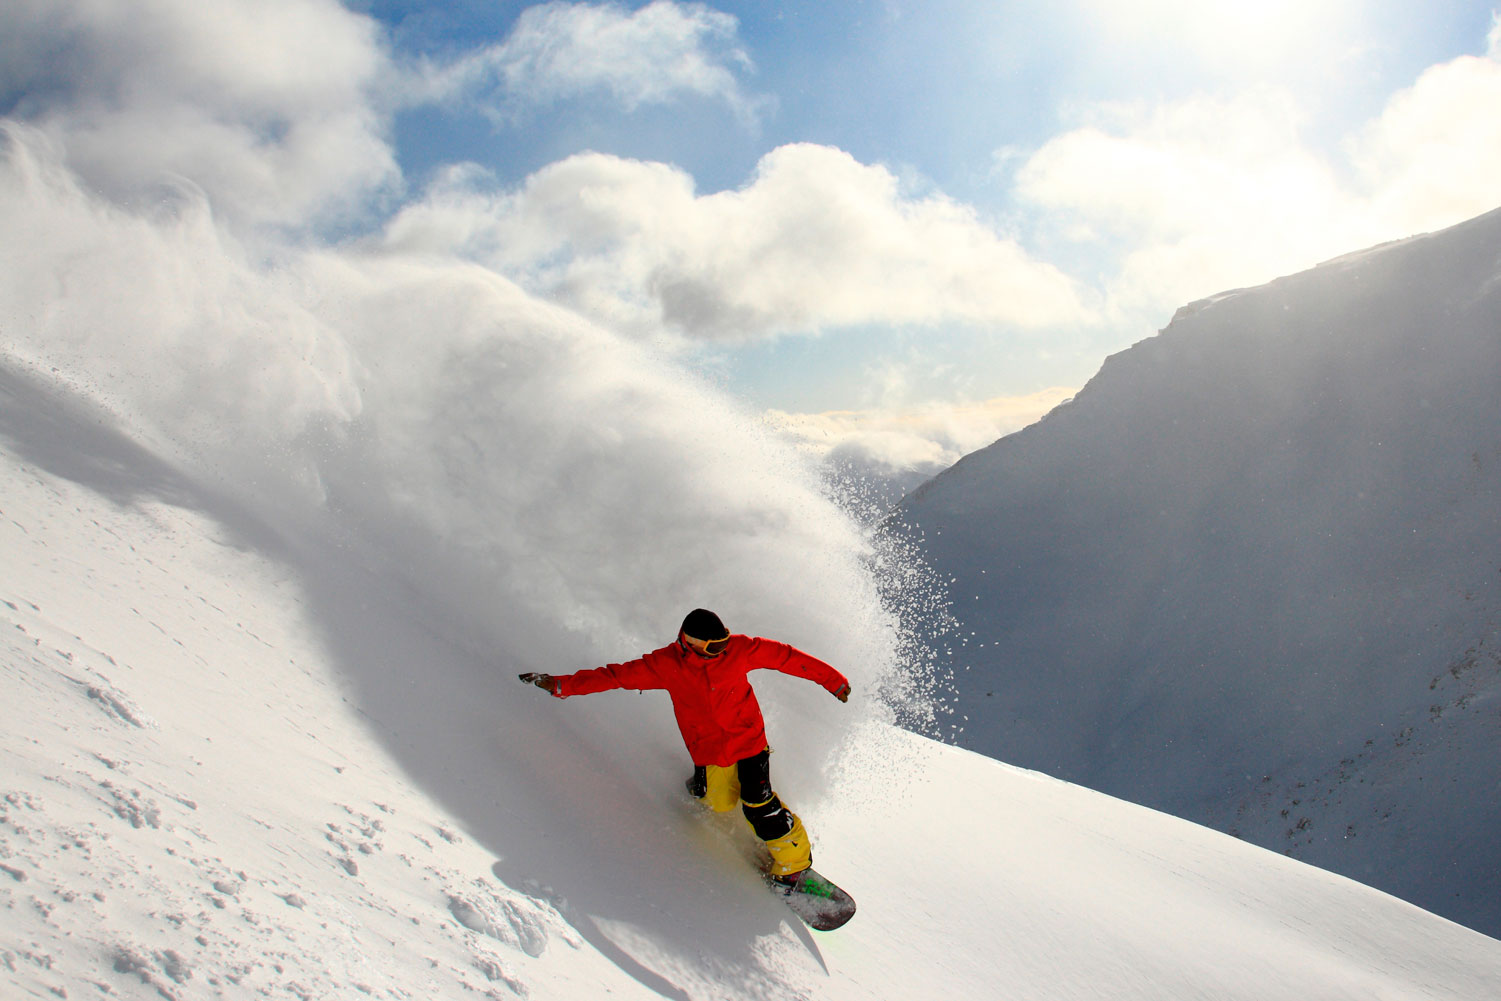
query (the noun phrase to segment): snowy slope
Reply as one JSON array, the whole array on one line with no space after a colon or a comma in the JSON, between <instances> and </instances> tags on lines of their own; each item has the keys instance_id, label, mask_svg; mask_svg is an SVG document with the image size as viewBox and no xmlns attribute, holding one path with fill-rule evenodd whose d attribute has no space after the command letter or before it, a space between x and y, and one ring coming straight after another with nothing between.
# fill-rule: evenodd
<instances>
[{"instance_id":1,"label":"snowy slope","mask_svg":"<svg viewBox=\"0 0 1501 1001\"><path fill-rule=\"evenodd\" d=\"M818 838L820 864L856 893L862 910L846 930L818 937L800 928L743 866L744 830L700 815L679 793L683 767L654 715L635 713L603 743L593 724L644 696L602 695L603 714L586 718L584 702L552 703L511 680L509 668L476 656L454 627L338 535L266 529L234 497L207 489L140 449L107 414L9 369L0 378L0 688L6 693L0 744L0 995L20 997L740 998L1275 999L1489 999L1501 992L1501 944L1365 887L1184 822L902 732L871 718L851 728L816 780L784 768L782 784ZM778 711L772 725L787 747L815 742L814 726ZM356 678L352 650L369 661Z\"/></svg>"},{"instance_id":2,"label":"snowy slope","mask_svg":"<svg viewBox=\"0 0 1501 1001\"><path fill-rule=\"evenodd\" d=\"M1373 884L1490 933L1501 930L1501 515L1501 211L1442 232L1356 253L1260 288L1231 292L1185 307L1163 333L1111 358L1078 397L1035 425L965 459L908 499L904 515L924 532L923 551L951 585L959 626L952 637L960 744L1226 830Z\"/></svg>"}]
</instances>

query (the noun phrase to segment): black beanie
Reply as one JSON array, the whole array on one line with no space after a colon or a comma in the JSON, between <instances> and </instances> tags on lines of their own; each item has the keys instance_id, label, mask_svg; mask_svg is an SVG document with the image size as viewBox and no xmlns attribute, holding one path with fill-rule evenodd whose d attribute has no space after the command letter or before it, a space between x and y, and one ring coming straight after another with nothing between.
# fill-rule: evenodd
<instances>
[{"instance_id":1,"label":"black beanie","mask_svg":"<svg viewBox=\"0 0 1501 1001\"><path fill-rule=\"evenodd\" d=\"M712 641L729 637L729 632L717 615L711 611L701 608L692 611L684 619L680 630L683 634L696 640Z\"/></svg>"}]
</instances>

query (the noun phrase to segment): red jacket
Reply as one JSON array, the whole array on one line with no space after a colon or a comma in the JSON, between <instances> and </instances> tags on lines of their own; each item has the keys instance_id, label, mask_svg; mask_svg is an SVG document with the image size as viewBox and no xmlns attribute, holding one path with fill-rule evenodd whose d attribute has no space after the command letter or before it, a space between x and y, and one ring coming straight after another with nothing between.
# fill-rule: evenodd
<instances>
[{"instance_id":1,"label":"red jacket","mask_svg":"<svg viewBox=\"0 0 1501 1001\"><path fill-rule=\"evenodd\" d=\"M832 666L781 642L735 634L720 657L703 657L677 642L633 660L557 677L555 694L561 698L614 689L666 690L671 698L677 723L694 764L728 766L762 751L767 745L763 716L746 674L755 669L769 669L814 681L833 694L849 682Z\"/></svg>"}]
</instances>

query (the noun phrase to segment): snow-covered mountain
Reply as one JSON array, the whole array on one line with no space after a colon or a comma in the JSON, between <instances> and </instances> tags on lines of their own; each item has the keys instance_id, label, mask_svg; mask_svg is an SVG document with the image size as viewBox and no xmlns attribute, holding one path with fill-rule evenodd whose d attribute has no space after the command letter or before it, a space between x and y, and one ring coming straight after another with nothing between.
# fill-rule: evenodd
<instances>
[{"instance_id":1,"label":"snow-covered mountain","mask_svg":"<svg viewBox=\"0 0 1501 1001\"><path fill-rule=\"evenodd\" d=\"M1501 934L1501 456L1501 210L1450 229L1353 254L1258 288L1233 291L1184 307L1162 333L1110 358L1081 393L1040 422L964 459L907 499L901 516L920 531L924 553L951 585L956 628L945 638L958 692L954 736L960 745L1213 826L1374 885L1494 935Z\"/></svg>"},{"instance_id":2,"label":"snow-covered mountain","mask_svg":"<svg viewBox=\"0 0 1501 1001\"><path fill-rule=\"evenodd\" d=\"M855 892L862 909L844 930L815 936L759 886L743 854L749 837L738 819L705 817L682 794L683 764L662 705L626 692L558 704L513 680L512 665L476 653L473 638L335 528L270 526L251 513L245 497L210 488L140 446L128 425L39 375L4 368L0 386L0 996L19 998L394 998L949 999L953 998L1291 1001L1384 998L1486 1001L1501 992L1501 943L1358 884L1197 826L897 730L856 704L838 747L811 769L783 768L780 783L817 838L819 864ZM772 727L789 749L819 744L820 726L772 704Z\"/></svg>"}]
</instances>

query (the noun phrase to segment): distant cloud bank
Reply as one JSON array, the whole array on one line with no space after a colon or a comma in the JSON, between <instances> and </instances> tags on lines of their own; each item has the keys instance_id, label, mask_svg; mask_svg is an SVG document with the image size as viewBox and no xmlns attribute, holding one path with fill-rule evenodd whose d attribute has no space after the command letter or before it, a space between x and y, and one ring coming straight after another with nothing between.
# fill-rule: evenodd
<instances>
[{"instance_id":1,"label":"distant cloud bank","mask_svg":"<svg viewBox=\"0 0 1501 1001\"><path fill-rule=\"evenodd\" d=\"M773 410L765 415L770 428L827 464L858 472L875 481L891 482L904 491L943 471L967 454L987 446L1006 435L1032 424L1074 395L1074 388L1052 387L1035 393L950 406L930 406L909 411L871 410L797 414Z\"/></svg>"}]
</instances>

